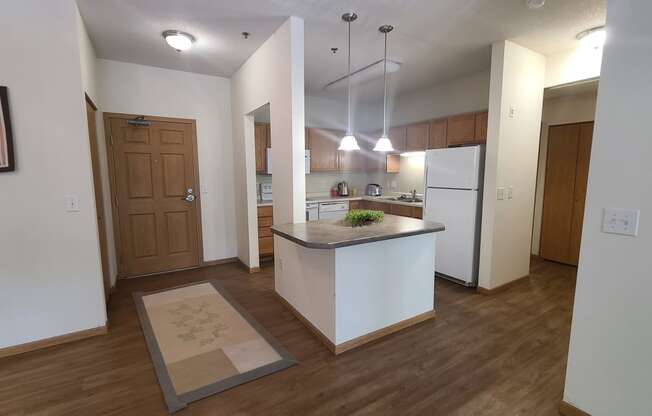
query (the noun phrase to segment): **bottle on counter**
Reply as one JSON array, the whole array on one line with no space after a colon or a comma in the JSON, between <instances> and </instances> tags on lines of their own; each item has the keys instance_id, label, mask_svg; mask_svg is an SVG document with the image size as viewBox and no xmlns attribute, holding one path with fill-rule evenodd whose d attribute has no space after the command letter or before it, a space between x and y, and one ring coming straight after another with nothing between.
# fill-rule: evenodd
<instances>
[{"instance_id":1,"label":"bottle on counter","mask_svg":"<svg viewBox=\"0 0 652 416\"><path fill-rule=\"evenodd\" d=\"M333 197L333 198L338 196L338 188L334 186L334 187L331 188L331 192L330 193L331 197Z\"/></svg>"}]
</instances>

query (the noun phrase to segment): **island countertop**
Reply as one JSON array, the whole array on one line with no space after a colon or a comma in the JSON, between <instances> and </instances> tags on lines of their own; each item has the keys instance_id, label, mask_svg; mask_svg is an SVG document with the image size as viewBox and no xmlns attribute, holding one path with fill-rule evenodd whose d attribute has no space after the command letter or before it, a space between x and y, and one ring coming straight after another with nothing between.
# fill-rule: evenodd
<instances>
[{"instance_id":1,"label":"island countertop","mask_svg":"<svg viewBox=\"0 0 652 416\"><path fill-rule=\"evenodd\" d=\"M275 225L271 227L272 234L281 236L307 248L324 249L332 249L416 235L443 231L445 227L441 223L425 221L418 219L386 214L382 223L359 227L352 227L341 220L324 220L302 223Z\"/></svg>"}]
</instances>

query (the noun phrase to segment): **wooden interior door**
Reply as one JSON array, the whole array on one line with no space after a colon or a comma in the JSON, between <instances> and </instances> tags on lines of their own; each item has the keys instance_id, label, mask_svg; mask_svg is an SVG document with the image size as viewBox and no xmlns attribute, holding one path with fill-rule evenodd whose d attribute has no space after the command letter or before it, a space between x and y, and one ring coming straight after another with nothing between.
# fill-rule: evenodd
<instances>
[{"instance_id":1,"label":"wooden interior door","mask_svg":"<svg viewBox=\"0 0 652 416\"><path fill-rule=\"evenodd\" d=\"M553 126L549 127L548 148L544 192L543 214L541 232L540 256L546 259L568 264L577 265L578 261L583 221L584 202L585 202L593 122Z\"/></svg>"},{"instance_id":2,"label":"wooden interior door","mask_svg":"<svg viewBox=\"0 0 652 416\"><path fill-rule=\"evenodd\" d=\"M105 120L112 171L112 186L119 271L120 277L156 273L198 266L202 257L200 205L198 200L199 190L197 152L194 120L175 119L154 117L144 117L149 125L133 125L128 122L137 116L118 114L105 114Z\"/></svg>"},{"instance_id":3,"label":"wooden interior door","mask_svg":"<svg viewBox=\"0 0 652 416\"><path fill-rule=\"evenodd\" d=\"M110 294L111 286L109 269L107 243L106 224L103 202L103 193L99 160L97 137L96 114L96 107L92 102L88 96L86 96L86 103L87 119L91 157L94 190L97 220L102 272L104 286L105 298L108 299Z\"/></svg>"}]
</instances>

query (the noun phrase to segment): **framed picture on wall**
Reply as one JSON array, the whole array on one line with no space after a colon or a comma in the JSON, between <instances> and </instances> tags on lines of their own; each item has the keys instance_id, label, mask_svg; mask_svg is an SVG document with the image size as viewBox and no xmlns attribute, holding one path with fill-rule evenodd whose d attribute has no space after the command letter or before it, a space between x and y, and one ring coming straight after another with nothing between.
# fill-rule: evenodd
<instances>
[{"instance_id":1,"label":"framed picture on wall","mask_svg":"<svg viewBox=\"0 0 652 416\"><path fill-rule=\"evenodd\" d=\"M13 146L13 141L10 118L7 88L8 87L0 86L0 172L13 171L15 168Z\"/></svg>"}]
</instances>

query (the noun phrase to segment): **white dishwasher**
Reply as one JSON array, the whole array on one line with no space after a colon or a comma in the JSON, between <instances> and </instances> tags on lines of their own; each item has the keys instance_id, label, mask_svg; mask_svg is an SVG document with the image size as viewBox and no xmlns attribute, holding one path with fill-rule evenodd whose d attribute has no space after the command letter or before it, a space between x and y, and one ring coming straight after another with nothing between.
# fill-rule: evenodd
<instances>
[{"instance_id":1,"label":"white dishwasher","mask_svg":"<svg viewBox=\"0 0 652 416\"><path fill-rule=\"evenodd\" d=\"M319 203L319 220L330 219L343 219L349 211L349 201L334 201L330 202L323 202Z\"/></svg>"}]
</instances>

